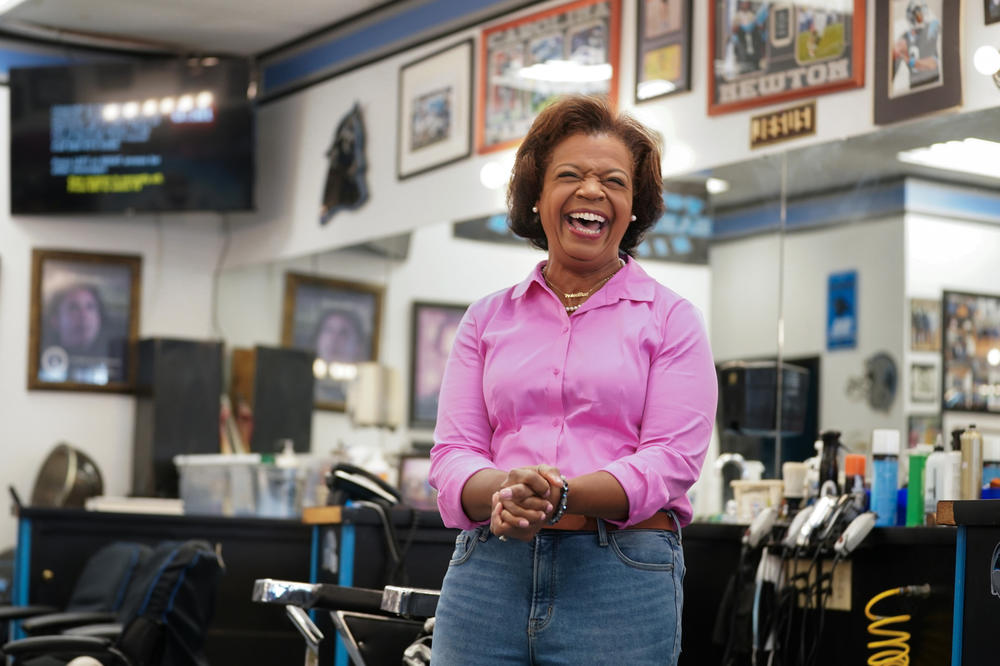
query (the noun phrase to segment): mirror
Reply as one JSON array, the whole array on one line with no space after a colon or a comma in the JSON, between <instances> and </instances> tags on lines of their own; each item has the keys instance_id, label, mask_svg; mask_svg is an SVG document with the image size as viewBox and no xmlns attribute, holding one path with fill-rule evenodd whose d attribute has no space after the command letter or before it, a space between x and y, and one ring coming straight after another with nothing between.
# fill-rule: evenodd
<instances>
[{"instance_id":1,"label":"mirror","mask_svg":"<svg viewBox=\"0 0 1000 666\"><path fill-rule=\"evenodd\" d=\"M905 443L934 442L934 433L968 423L970 415L948 412L940 424L941 366L939 346L911 343L912 326L919 315L940 334L942 289L1000 294L1000 278L994 264L1000 244L1000 199L994 194L1000 174L1000 152L976 140L1000 141L1000 110L938 116L831 143L795 149L713 169L710 174L729 183L729 190L710 197L717 240L711 249L711 332L716 361L774 359L811 369L816 402L802 435L757 438L750 443L722 436L722 451L747 449L761 453L770 477L784 460L801 460L813 454L812 441L821 430L840 430L843 442L852 452L867 453L873 428L900 429ZM930 167L919 153L902 162L899 153L934 145L929 154L936 159L958 152L956 165L968 171ZM911 299L939 302L926 312L911 311Z\"/></svg>"}]
</instances>

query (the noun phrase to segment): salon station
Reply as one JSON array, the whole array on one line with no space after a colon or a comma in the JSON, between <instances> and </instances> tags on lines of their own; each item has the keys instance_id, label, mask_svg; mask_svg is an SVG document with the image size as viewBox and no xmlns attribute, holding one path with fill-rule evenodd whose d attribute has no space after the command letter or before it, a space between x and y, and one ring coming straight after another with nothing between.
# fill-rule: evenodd
<instances>
[{"instance_id":1,"label":"salon station","mask_svg":"<svg viewBox=\"0 0 1000 666\"><path fill-rule=\"evenodd\" d=\"M107 664L196 664L181 648L144 658L127 600L78 603L84 587L135 588L96 559L111 544L199 544L216 564L200 598L179 593L200 623L179 639L166 610L159 630L213 664L371 664L427 663L434 606L460 531L444 525L428 478L442 375L458 326L470 303L523 281L546 256L508 228L506 190L518 145L541 110L563 94L599 95L661 135L664 213L636 247L634 262L701 311L715 366L719 402L707 457L688 495L694 518L680 530L685 562L680 664L991 664L1000 585L1000 4L991 0L554 0L385 0L171 3L105 0L77 4L12 0L0 3L0 158L7 167L0 192L0 475L11 510L0 513L0 611L27 606L107 612L123 631L93 639L87 650ZM33 663L15 642L48 634L14 611L2 617L7 663Z\"/></svg>"}]
</instances>

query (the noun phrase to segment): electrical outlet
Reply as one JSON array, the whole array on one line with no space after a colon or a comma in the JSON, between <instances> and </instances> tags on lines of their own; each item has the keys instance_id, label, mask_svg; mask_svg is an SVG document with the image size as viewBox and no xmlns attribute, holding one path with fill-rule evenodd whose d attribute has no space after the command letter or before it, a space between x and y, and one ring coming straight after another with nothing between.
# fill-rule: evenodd
<instances>
[{"instance_id":1,"label":"electrical outlet","mask_svg":"<svg viewBox=\"0 0 1000 666\"><path fill-rule=\"evenodd\" d=\"M827 610L833 610L850 611L852 603L851 595L852 565L851 560L843 560L838 564L833 576L826 603ZM803 575L811 564L811 560L799 559L789 563L785 573L786 577L795 574ZM806 604L804 590L806 586L806 580L796 580L796 586L799 591L797 598L798 606L803 608ZM832 560L823 560L821 564L823 575L828 577L833 565ZM815 567L810 573L808 584L815 594L816 572ZM815 608L818 602L814 598L808 601L811 608Z\"/></svg>"}]
</instances>

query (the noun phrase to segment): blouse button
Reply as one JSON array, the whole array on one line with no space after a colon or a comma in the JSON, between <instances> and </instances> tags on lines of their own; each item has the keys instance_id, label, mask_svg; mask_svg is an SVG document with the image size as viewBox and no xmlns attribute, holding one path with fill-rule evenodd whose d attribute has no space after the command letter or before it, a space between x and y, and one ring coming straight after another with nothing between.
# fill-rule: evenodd
<instances>
[{"instance_id":1,"label":"blouse button","mask_svg":"<svg viewBox=\"0 0 1000 666\"><path fill-rule=\"evenodd\" d=\"M553 375L558 376L560 371L556 368L554 368L553 371Z\"/></svg>"},{"instance_id":2,"label":"blouse button","mask_svg":"<svg viewBox=\"0 0 1000 666\"><path fill-rule=\"evenodd\" d=\"M558 419L553 419L552 421L552 425L553 427L557 427L559 422Z\"/></svg>"}]
</instances>

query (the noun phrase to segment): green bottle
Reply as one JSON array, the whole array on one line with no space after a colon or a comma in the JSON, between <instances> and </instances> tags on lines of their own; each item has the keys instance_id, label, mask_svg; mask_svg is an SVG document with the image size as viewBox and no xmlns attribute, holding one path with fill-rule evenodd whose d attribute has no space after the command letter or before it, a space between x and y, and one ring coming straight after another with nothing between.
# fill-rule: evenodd
<instances>
[{"instance_id":1,"label":"green bottle","mask_svg":"<svg viewBox=\"0 0 1000 666\"><path fill-rule=\"evenodd\" d=\"M909 455L909 467L905 526L921 526L925 524L924 505L924 475L927 457L926 452L911 451Z\"/></svg>"}]
</instances>

